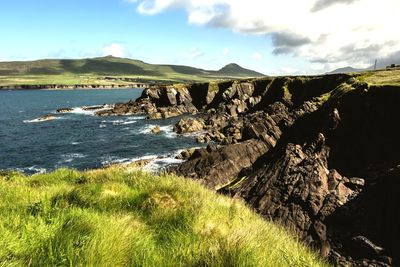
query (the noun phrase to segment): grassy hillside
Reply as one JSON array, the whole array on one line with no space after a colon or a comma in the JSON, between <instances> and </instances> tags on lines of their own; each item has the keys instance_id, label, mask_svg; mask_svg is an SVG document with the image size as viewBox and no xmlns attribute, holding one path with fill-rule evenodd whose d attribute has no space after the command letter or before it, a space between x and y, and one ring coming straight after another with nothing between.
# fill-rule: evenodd
<instances>
[{"instance_id":1,"label":"grassy hillside","mask_svg":"<svg viewBox=\"0 0 400 267\"><path fill-rule=\"evenodd\" d=\"M140 82L158 81L165 82L180 82L203 81L233 78L260 77L264 75L243 68L235 64L230 64L217 71L209 71L187 66L169 65L161 65L149 64L142 61L108 56L99 58L71 60L55 60L51 59L47 60L12 62L0 62L0 85L39 84L63 84L67 85L80 84L126 84L128 81L117 80L120 78L128 78ZM104 77L112 77L118 79L115 81L110 81Z\"/></svg>"},{"instance_id":2,"label":"grassy hillside","mask_svg":"<svg viewBox=\"0 0 400 267\"><path fill-rule=\"evenodd\" d=\"M327 266L313 254L283 230L263 220L237 200L224 197L205 189L195 182L171 176L155 177L138 170L129 170L119 167L111 167L107 169L82 172L66 169L61 169L49 174L39 174L27 177L17 173L0 173L0 266Z\"/></svg>"},{"instance_id":3,"label":"grassy hillside","mask_svg":"<svg viewBox=\"0 0 400 267\"><path fill-rule=\"evenodd\" d=\"M380 71L373 71L361 73L361 76L359 76L359 79L370 84L377 85L389 85L400 86L400 70L382 70Z\"/></svg>"}]
</instances>

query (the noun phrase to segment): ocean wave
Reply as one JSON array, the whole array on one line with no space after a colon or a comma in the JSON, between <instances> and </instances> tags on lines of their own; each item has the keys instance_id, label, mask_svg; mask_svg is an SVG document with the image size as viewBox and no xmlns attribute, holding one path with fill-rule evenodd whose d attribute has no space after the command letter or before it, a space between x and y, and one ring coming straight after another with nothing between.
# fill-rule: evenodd
<instances>
[{"instance_id":1,"label":"ocean wave","mask_svg":"<svg viewBox=\"0 0 400 267\"><path fill-rule=\"evenodd\" d=\"M115 156L110 156L104 157L101 162L103 166L109 166L115 164L119 164L126 165L137 162L138 163L142 161L149 161L142 166L144 170L152 172L157 172L170 165L182 163L184 160L177 159L175 158L178 153L178 152L173 154L163 155L146 155L141 157L127 158L123 158Z\"/></svg>"},{"instance_id":2,"label":"ocean wave","mask_svg":"<svg viewBox=\"0 0 400 267\"><path fill-rule=\"evenodd\" d=\"M94 116L96 112L110 109L114 106L110 105L106 104L107 105L97 106L99 105L91 106L74 107L69 111L64 113L80 114L81 115L89 115Z\"/></svg>"},{"instance_id":3,"label":"ocean wave","mask_svg":"<svg viewBox=\"0 0 400 267\"><path fill-rule=\"evenodd\" d=\"M178 135L173 131L173 125L169 125L163 126L152 124L147 124L139 129L139 133L144 134L151 134L152 129L158 126L160 127L160 133L169 138L174 138Z\"/></svg>"},{"instance_id":4,"label":"ocean wave","mask_svg":"<svg viewBox=\"0 0 400 267\"><path fill-rule=\"evenodd\" d=\"M116 164L130 163L131 159L129 158L123 158L116 156L103 156L101 159L101 163L103 166L107 166L111 165Z\"/></svg>"},{"instance_id":5,"label":"ocean wave","mask_svg":"<svg viewBox=\"0 0 400 267\"><path fill-rule=\"evenodd\" d=\"M83 115L94 115L95 113L95 111L93 110L85 110L80 107L74 107L76 108L71 108L73 109L69 112L68 113L78 114Z\"/></svg>"},{"instance_id":6,"label":"ocean wave","mask_svg":"<svg viewBox=\"0 0 400 267\"><path fill-rule=\"evenodd\" d=\"M136 116L130 116L127 118L137 120L142 120L146 119L146 116L138 115L134 115Z\"/></svg>"},{"instance_id":7,"label":"ocean wave","mask_svg":"<svg viewBox=\"0 0 400 267\"><path fill-rule=\"evenodd\" d=\"M39 167L36 165L32 166L23 168L16 168L17 171L20 172L28 174L45 173L47 172L47 169Z\"/></svg>"},{"instance_id":8,"label":"ocean wave","mask_svg":"<svg viewBox=\"0 0 400 267\"><path fill-rule=\"evenodd\" d=\"M161 171L163 169L168 166L178 164L184 162L184 160L178 159L175 158L175 154L174 156L156 158L148 164L143 167L143 169L153 172Z\"/></svg>"},{"instance_id":9,"label":"ocean wave","mask_svg":"<svg viewBox=\"0 0 400 267\"><path fill-rule=\"evenodd\" d=\"M123 125L128 125L132 124L137 123L137 120L130 117L131 118L129 118L125 120L121 119L115 120L102 120L101 123L104 124L109 123L116 126Z\"/></svg>"},{"instance_id":10,"label":"ocean wave","mask_svg":"<svg viewBox=\"0 0 400 267\"><path fill-rule=\"evenodd\" d=\"M79 159L87 157L87 156L81 153L67 153L69 154L65 154L61 155L61 160L57 162L57 165L67 163L69 163L75 160L75 159Z\"/></svg>"},{"instance_id":11,"label":"ocean wave","mask_svg":"<svg viewBox=\"0 0 400 267\"><path fill-rule=\"evenodd\" d=\"M82 143L83 142L74 141L76 142L71 142L71 145L78 145Z\"/></svg>"},{"instance_id":12,"label":"ocean wave","mask_svg":"<svg viewBox=\"0 0 400 267\"><path fill-rule=\"evenodd\" d=\"M61 117L50 115L47 116L45 116L37 118L30 120L23 120L23 123L36 123L48 121L55 120L63 119Z\"/></svg>"}]
</instances>

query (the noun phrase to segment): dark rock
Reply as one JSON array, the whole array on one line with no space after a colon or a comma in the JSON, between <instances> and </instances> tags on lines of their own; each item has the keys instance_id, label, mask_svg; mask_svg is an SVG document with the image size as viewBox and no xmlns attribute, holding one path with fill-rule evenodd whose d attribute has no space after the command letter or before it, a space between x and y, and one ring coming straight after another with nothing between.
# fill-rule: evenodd
<instances>
[{"instance_id":1,"label":"dark rock","mask_svg":"<svg viewBox=\"0 0 400 267\"><path fill-rule=\"evenodd\" d=\"M238 175L241 170L252 165L258 157L266 152L267 147L263 142L256 140L248 140L248 141L223 147L216 149L200 149L195 151L190 159L173 169L177 174L200 180L209 188L218 188L229 182Z\"/></svg>"},{"instance_id":2,"label":"dark rock","mask_svg":"<svg viewBox=\"0 0 400 267\"><path fill-rule=\"evenodd\" d=\"M57 109L56 112L59 113L67 113L72 111L74 109L70 108L59 108L61 109Z\"/></svg>"},{"instance_id":3,"label":"dark rock","mask_svg":"<svg viewBox=\"0 0 400 267\"><path fill-rule=\"evenodd\" d=\"M363 236L356 236L351 239L351 246L353 253L359 257L366 257L368 258L380 255L383 250L384 249L376 245L371 241L365 237Z\"/></svg>"}]
</instances>

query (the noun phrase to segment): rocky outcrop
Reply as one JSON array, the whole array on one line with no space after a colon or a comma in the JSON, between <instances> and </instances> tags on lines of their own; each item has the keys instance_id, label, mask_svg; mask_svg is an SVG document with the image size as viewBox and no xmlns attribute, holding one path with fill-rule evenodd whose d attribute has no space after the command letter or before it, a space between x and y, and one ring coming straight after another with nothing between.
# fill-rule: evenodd
<instances>
[{"instance_id":1,"label":"rocky outcrop","mask_svg":"<svg viewBox=\"0 0 400 267\"><path fill-rule=\"evenodd\" d=\"M161 133L161 129L160 126L156 126L149 131L154 134L158 134Z\"/></svg>"},{"instance_id":2,"label":"rocky outcrop","mask_svg":"<svg viewBox=\"0 0 400 267\"><path fill-rule=\"evenodd\" d=\"M275 221L297 233L299 237L336 265L387 266L399 264L400 217L396 211L399 202L400 174L400 129L395 122L400 116L400 88L395 86L371 86L358 80L356 75L329 75L312 77L282 77L215 83L205 83L174 87L157 87L146 89L137 101L117 105L107 114L145 113L150 118L161 118L189 113L198 113L195 117L182 118L174 129L180 133L201 131L197 141L210 143L206 148L198 149L178 156L186 161L170 169L176 173L198 181L222 193L241 198L267 219Z\"/></svg>"},{"instance_id":3,"label":"rocky outcrop","mask_svg":"<svg viewBox=\"0 0 400 267\"><path fill-rule=\"evenodd\" d=\"M68 113L72 111L74 109L70 108L60 108L55 111L58 113Z\"/></svg>"},{"instance_id":4,"label":"rocky outcrop","mask_svg":"<svg viewBox=\"0 0 400 267\"><path fill-rule=\"evenodd\" d=\"M96 114L100 116L121 115L143 114L147 114L149 119L160 119L173 117L189 113L195 113L199 110L192 104L192 99L187 88L183 87L176 89L170 86L156 86L144 90L140 98L135 101L130 101L126 103L116 103L113 109L97 112Z\"/></svg>"},{"instance_id":5,"label":"rocky outcrop","mask_svg":"<svg viewBox=\"0 0 400 267\"><path fill-rule=\"evenodd\" d=\"M258 140L253 139L241 143L228 146L218 147L210 145L205 149L197 149L187 161L174 168L175 173L184 175L189 178L198 179L209 188L216 189L231 181L232 177L236 177L242 169L249 167L256 161L258 157L262 155L267 151L267 147L265 143Z\"/></svg>"},{"instance_id":6,"label":"rocky outcrop","mask_svg":"<svg viewBox=\"0 0 400 267\"><path fill-rule=\"evenodd\" d=\"M204 121L201 119L192 118L188 117L190 118L183 118L179 120L176 124L174 128L174 131L180 134L185 133L191 133L200 131L204 129L205 128Z\"/></svg>"},{"instance_id":7,"label":"rocky outcrop","mask_svg":"<svg viewBox=\"0 0 400 267\"><path fill-rule=\"evenodd\" d=\"M398 203L399 174L397 166L400 162L400 155L398 155L400 130L391 123L388 114L394 117L400 116L400 111L397 106L400 100L400 91L389 87L369 87L364 84L353 84L353 89L343 92L341 88L331 94L334 96L315 112L296 120L294 124L284 132L274 148L258 159L251 169L247 170L248 177L233 188L225 187L225 192L229 191L234 196L241 197L265 217L278 222L295 231L307 242L320 250L322 255L330 257L333 262L340 265L347 264L377 266L383 266L397 262L400 251L397 243L400 237L398 224L400 217L397 213L389 211Z\"/></svg>"}]
</instances>

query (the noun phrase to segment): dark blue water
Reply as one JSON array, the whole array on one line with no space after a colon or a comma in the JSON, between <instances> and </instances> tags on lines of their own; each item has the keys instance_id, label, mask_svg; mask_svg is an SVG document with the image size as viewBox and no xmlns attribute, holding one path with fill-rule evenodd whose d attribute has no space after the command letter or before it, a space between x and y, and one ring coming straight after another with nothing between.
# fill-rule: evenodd
<instances>
[{"instance_id":1,"label":"dark blue water","mask_svg":"<svg viewBox=\"0 0 400 267\"><path fill-rule=\"evenodd\" d=\"M76 108L73 113L55 114L58 119L42 122L30 122L34 119L49 113L54 113L59 107L75 107L95 105L107 103L125 102L140 96L142 90L136 89L125 89L123 90L85 90L55 91L33 90L0 91L0 169L15 169L29 173L52 170L61 167L70 167L80 169L96 168L109 164L127 162L143 157L161 155L165 157L156 161L154 167L173 162L173 153L184 148L197 146L192 136L178 136L172 132L172 125L179 119L157 120L147 120L139 116L128 116L98 117L89 112L85 112ZM156 125L160 125L163 131L160 135L151 134L150 129Z\"/></svg>"}]
</instances>

